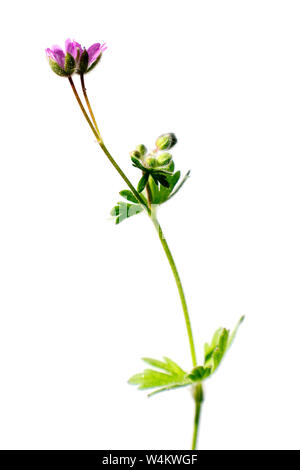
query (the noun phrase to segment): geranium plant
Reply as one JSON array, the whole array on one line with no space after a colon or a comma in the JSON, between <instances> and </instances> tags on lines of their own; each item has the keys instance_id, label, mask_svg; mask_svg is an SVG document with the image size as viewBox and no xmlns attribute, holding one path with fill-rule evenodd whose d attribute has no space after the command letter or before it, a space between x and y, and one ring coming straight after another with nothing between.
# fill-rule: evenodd
<instances>
[{"instance_id":1,"label":"geranium plant","mask_svg":"<svg viewBox=\"0 0 300 470\"><path fill-rule=\"evenodd\" d=\"M166 356L161 360L146 357L142 360L147 364L147 368L131 377L129 383L137 386L141 390L149 390L148 396L152 396L164 391L168 391L184 387L191 389L195 405L195 412L193 424L192 449L196 449L201 407L204 398L203 384L218 368L234 338L238 327L244 318L242 316L232 333L226 328L218 328L212 338L211 342L204 345L204 353L202 363L198 362L188 307L181 280L172 254L157 217L159 207L177 194L189 177L190 171L181 179L181 171L176 171L172 151L177 142L175 134L170 132L161 135L156 139L154 149L149 152L144 144L140 144L129 154L132 164L137 170L137 185L133 184L122 170L105 145L94 115L87 93L85 85L85 75L95 68L106 49L106 44L95 43L86 49L74 40L67 39L65 43L65 51L58 46L46 49L46 55L53 71L59 76L67 79L80 108L99 146L126 184L126 188L121 190L119 194L123 199L115 204L111 212L116 224L140 213L146 213L149 219L154 225L173 274L176 283L183 312L191 357L191 367L182 367ZM73 80L74 73L78 75L86 108L79 95Z\"/></svg>"}]
</instances>

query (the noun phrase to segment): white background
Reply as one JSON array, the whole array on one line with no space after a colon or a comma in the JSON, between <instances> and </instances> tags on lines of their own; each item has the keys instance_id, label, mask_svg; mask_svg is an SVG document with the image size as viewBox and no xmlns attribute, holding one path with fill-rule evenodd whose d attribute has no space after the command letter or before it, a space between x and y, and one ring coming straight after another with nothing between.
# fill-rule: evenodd
<instances>
[{"instance_id":1,"label":"white background","mask_svg":"<svg viewBox=\"0 0 300 470\"><path fill-rule=\"evenodd\" d=\"M85 45L106 41L108 46L101 63L87 78L87 87L107 146L135 183L139 177L127 155L139 142L151 147L159 134L173 130L180 140L173 153L179 170L192 170L192 176L180 194L160 210L160 219L181 273L188 300L200 363L203 344L218 326L233 327L240 315L247 315L234 344L216 375L207 382L199 442L200 449L299 449L299 408L300 222L300 139L300 6L298 1L168 1L52 1L3 2L1 9L1 117L0 212L0 447L7 449L174 449L190 447L194 406L187 390L170 392L148 399L126 381L143 367L140 356L171 357L188 370L191 364L185 328L175 283L154 230L144 214L115 226L108 215L124 184L99 149L76 104L67 80L51 73L43 49L71 37Z\"/></svg>"}]
</instances>

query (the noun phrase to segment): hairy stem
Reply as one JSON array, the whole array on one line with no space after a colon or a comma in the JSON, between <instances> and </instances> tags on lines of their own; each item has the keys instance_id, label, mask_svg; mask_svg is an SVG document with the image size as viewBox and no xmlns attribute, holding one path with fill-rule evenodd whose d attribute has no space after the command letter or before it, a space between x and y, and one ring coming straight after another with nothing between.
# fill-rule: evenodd
<instances>
[{"instance_id":1,"label":"hairy stem","mask_svg":"<svg viewBox=\"0 0 300 470\"><path fill-rule=\"evenodd\" d=\"M75 85L71 76L69 76L68 79L76 99L82 112L90 127L93 133L96 138L98 143L100 143L101 139L97 131L94 127L84 107L76 89Z\"/></svg>"},{"instance_id":2,"label":"hairy stem","mask_svg":"<svg viewBox=\"0 0 300 470\"><path fill-rule=\"evenodd\" d=\"M172 254L162 230L155 213L152 209L152 220L156 229L160 240L168 260L175 279L181 302L186 326L193 366L194 368L197 364L195 348L192 330L188 309L186 300L182 284L175 262Z\"/></svg>"},{"instance_id":3,"label":"hairy stem","mask_svg":"<svg viewBox=\"0 0 300 470\"><path fill-rule=\"evenodd\" d=\"M193 396L195 403L194 427L193 433L192 446L192 450L195 450L197 447L197 440L199 432L199 426L201 409L202 403L204 399L204 395L203 388L201 383L198 383L198 384L194 386L192 390Z\"/></svg>"},{"instance_id":4,"label":"hairy stem","mask_svg":"<svg viewBox=\"0 0 300 470\"><path fill-rule=\"evenodd\" d=\"M130 189L142 206L144 207L148 214L151 214L151 210L142 198L133 185L119 166L110 153L106 147L99 133L92 123L85 109L79 96L73 81L71 77L68 77L71 86L76 99L82 112L99 144L105 154L114 167L123 179ZM84 91L86 97L87 97L86 90ZM91 108L89 103L90 110Z\"/></svg>"},{"instance_id":5,"label":"hairy stem","mask_svg":"<svg viewBox=\"0 0 300 470\"><path fill-rule=\"evenodd\" d=\"M109 152L103 141L93 112L86 91L83 73L80 77L81 81L82 90L91 118L90 119L84 107L71 77L68 78L76 99L82 112L99 144L101 148L111 163L126 183L137 199L146 210L152 221L157 231L160 240L168 260L175 279L181 302L184 316L189 343L193 366L196 367L197 363L194 341L188 309L183 287L181 281L174 259L157 218L155 208L152 204L152 196L149 184L146 185L148 205L145 202ZM197 386L197 392L194 393L195 407L194 428L192 446L192 451L196 448L199 424L201 405L203 397L201 384Z\"/></svg>"},{"instance_id":6,"label":"hairy stem","mask_svg":"<svg viewBox=\"0 0 300 470\"><path fill-rule=\"evenodd\" d=\"M201 401L196 401L195 399L195 407L194 424L193 437L192 441L192 445L191 449L194 450L196 450L197 446L197 442L199 431L200 416L201 410Z\"/></svg>"},{"instance_id":7,"label":"hairy stem","mask_svg":"<svg viewBox=\"0 0 300 470\"><path fill-rule=\"evenodd\" d=\"M146 189L149 207L151 208L151 218L154 224L173 273L178 290L182 305L186 326L188 336L193 367L197 366L197 362L193 335L187 305L183 288L175 262L160 225L156 216L155 206L152 205L152 195L149 183L146 184ZM200 384L195 387L193 395L195 403L195 410L193 434L192 445L192 450L196 450L199 427L201 404L203 400L203 394L202 385Z\"/></svg>"},{"instance_id":8,"label":"hairy stem","mask_svg":"<svg viewBox=\"0 0 300 470\"><path fill-rule=\"evenodd\" d=\"M85 85L84 76L84 74L80 74L80 77L81 85L84 97L93 122L99 136L102 141L99 129L93 112L89 101Z\"/></svg>"},{"instance_id":9,"label":"hairy stem","mask_svg":"<svg viewBox=\"0 0 300 470\"><path fill-rule=\"evenodd\" d=\"M195 367L197 363L195 348L192 330L188 309L186 300L181 280L173 257L161 227L157 218L156 213L155 206L152 205L152 195L150 186L148 181L146 186L146 190L148 199L148 203L151 210L151 219L157 231L160 240L168 260L175 279L181 302L185 320L186 326L189 342L193 366Z\"/></svg>"}]
</instances>

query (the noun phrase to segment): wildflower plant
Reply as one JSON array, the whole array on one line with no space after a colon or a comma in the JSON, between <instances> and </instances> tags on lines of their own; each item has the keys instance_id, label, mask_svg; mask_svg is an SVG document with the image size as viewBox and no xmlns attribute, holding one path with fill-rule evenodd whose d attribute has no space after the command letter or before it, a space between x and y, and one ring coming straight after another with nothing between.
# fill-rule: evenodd
<instances>
[{"instance_id":1,"label":"wildflower plant","mask_svg":"<svg viewBox=\"0 0 300 470\"><path fill-rule=\"evenodd\" d=\"M238 328L245 317L241 317L232 333L226 328L218 328L212 338L211 342L204 345L204 351L202 363L198 362L188 307L181 280L172 254L157 217L158 207L176 195L190 176L190 171L181 179L181 171L175 171L175 165L171 151L177 143L177 139L174 133L166 133L159 136L156 140L154 149L149 152L144 144L140 144L129 154L132 165L137 169L137 185L133 184L122 170L105 145L90 104L85 85L85 74L90 72L99 63L103 53L107 49L105 44L96 43L85 49L78 42L67 39L65 43L65 51L58 46L46 49L46 54L50 67L58 76L67 78L80 108L98 144L110 162L126 184L127 188L120 191L120 196L124 199L115 204L111 211L114 221L118 224L134 215L145 212L154 225L173 274L177 287L185 321L187 335L191 357L191 367L183 368L167 356L160 360L147 357L142 359L148 367L141 372L134 375L129 379L129 384L136 385L141 390L149 390L148 396L153 396L161 392L186 387L190 389L195 403L195 410L192 440L192 449L196 449L201 407L204 399L203 383L215 373L232 343ZM77 91L72 77L75 73L79 75L82 92L85 102L85 107Z\"/></svg>"}]
</instances>

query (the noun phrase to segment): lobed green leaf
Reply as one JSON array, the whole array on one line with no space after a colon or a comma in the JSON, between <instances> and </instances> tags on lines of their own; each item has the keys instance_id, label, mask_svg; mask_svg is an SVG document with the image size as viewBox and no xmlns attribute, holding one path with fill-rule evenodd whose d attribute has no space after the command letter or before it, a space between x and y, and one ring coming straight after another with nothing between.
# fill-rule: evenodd
<instances>
[{"instance_id":1,"label":"lobed green leaf","mask_svg":"<svg viewBox=\"0 0 300 470\"><path fill-rule=\"evenodd\" d=\"M139 202L138 200L130 190L123 190L119 192L120 195L126 199L136 204L139 204Z\"/></svg>"},{"instance_id":2,"label":"lobed green leaf","mask_svg":"<svg viewBox=\"0 0 300 470\"><path fill-rule=\"evenodd\" d=\"M144 190L146 185L148 181L149 173L145 173L141 178L138 183L137 187L137 191L140 193Z\"/></svg>"},{"instance_id":3,"label":"lobed green leaf","mask_svg":"<svg viewBox=\"0 0 300 470\"><path fill-rule=\"evenodd\" d=\"M169 358L165 357L163 361L150 358L143 358L143 361L152 366L165 372L163 372L152 369L146 369L141 373L132 376L129 380L129 384L137 385L140 390L151 388L158 388L149 395L153 395L162 391L168 390L188 385L192 382L186 378L186 372L176 363Z\"/></svg>"},{"instance_id":4,"label":"lobed green leaf","mask_svg":"<svg viewBox=\"0 0 300 470\"><path fill-rule=\"evenodd\" d=\"M139 213L143 212L143 207L140 205L122 202L118 202L116 206L114 206L110 213L114 218L115 216L115 223L118 224L122 222L124 220L130 217Z\"/></svg>"}]
</instances>

